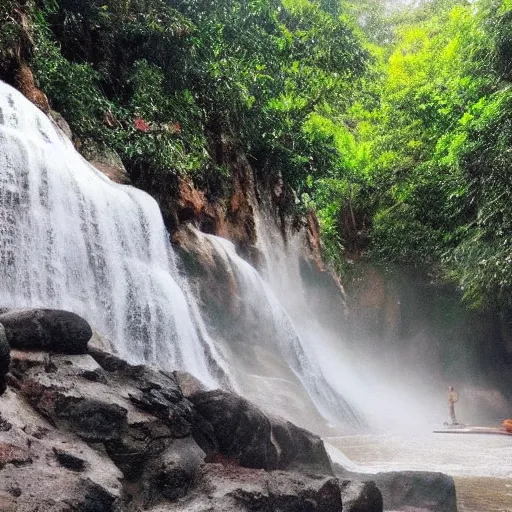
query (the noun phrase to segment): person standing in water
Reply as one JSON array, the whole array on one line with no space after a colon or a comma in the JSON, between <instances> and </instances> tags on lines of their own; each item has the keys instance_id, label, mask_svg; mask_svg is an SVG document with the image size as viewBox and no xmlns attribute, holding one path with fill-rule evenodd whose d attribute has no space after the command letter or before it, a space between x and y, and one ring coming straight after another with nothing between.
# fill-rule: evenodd
<instances>
[{"instance_id":1,"label":"person standing in water","mask_svg":"<svg viewBox=\"0 0 512 512\"><path fill-rule=\"evenodd\" d=\"M451 424L454 425L458 424L455 413L455 404L458 400L458 398L457 394L454 389L453 386L449 386L448 391L449 389L448 399L449 403L450 413Z\"/></svg>"}]
</instances>

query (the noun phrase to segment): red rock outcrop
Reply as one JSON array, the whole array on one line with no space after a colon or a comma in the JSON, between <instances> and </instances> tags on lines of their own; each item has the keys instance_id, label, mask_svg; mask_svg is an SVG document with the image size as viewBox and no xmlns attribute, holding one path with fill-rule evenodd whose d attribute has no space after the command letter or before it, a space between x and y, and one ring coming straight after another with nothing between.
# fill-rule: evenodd
<instances>
[{"instance_id":1,"label":"red rock outcrop","mask_svg":"<svg viewBox=\"0 0 512 512\"><path fill-rule=\"evenodd\" d=\"M44 112L48 114L50 111L50 105L47 97L41 90L36 87L34 77L32 71L26 63L22 62L19 66L16 75L16 86L20 92L39 108Z\"/></svg>"}]
</instances>

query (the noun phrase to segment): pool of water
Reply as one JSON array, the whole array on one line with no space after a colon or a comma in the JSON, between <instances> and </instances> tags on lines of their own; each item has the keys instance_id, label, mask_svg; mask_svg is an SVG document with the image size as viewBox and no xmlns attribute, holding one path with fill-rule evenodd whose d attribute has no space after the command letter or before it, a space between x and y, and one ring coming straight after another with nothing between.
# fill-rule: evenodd
<instances>
[{"instance_id":1,"label":"pool of water","mask_svg":"<svg viewBox=\"0 0 512 512\"><path fill-rule=\"evenodd\" d=\"M340 455L339 463L352 470L367 472L405 470L440 471L454 477L456 484L459 512L512 512L512 437L489 435L455 434L425 434L409 436L401 435L358 435L325 437L327 443L342 452L347 459Z\"/></svg>"}]
</instances>

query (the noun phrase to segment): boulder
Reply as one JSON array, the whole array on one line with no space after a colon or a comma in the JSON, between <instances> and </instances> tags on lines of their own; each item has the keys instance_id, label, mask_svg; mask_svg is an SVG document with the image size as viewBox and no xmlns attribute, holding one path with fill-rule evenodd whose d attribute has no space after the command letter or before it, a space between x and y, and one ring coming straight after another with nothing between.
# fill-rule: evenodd
<instances>
[{"instance_id":1,"label":"boulder","mask_svg":"<svg viewBox=\"0 0 512 512\"><path fill-rule=\"evenodd\" d=\"M219 390L194 393L189 398L198 412L212 427L219 453L244 467L267 469L297 469L322 474L332 474L332 468L323 443L319 437L284 420L268 416L252 403L235 394ZM209 455L213 455L210 447L200 444L204 440L196 438L197 442Z\"/></svg>"},{"instance_id":2,"label":"boulder","mask_svg":"<svg viewBox=\"0 0 512 512\"><path fill-rule=\"evenodd\" d=\"M6 383L5 376L9 372L10 364L10 348L6 334L5 329L0 323L0 397L5 391L6 387Z\"/></svg>"},{"instance_id":3,"label":"boulder","mask_svg":"<svg viewBox=\"0 0 512 512\"><path fill-rule=\"evenodd\" d=\"M332 475L333 473L329 457L326 452L324 444L320 437L285 420L277 417L269 416L272 428L272 436L279 449L279 461L278 465L279 469L293 470L302 472Z\"/></svg>"},{"instance_id":4,"label":"boulder","mask_svg":"<svg viewBox=\"0 0 512 512\"><path fill-rule=\"evenodd\" d=\"M144 509L160 500L172 501L184 497L195 483L198 478L200 469L204 461L205 455L192 438L175 439L161 455L153 459L146 465L143 478L143 493Z\"/></svg>"},{"instance_id":5,"label":"boulder","mask_svg":"<svg viewBox=\"0 0 512 512\"><path fill-rule=\"evenodd\" d=\"M4 326L7 339L11 348L26 350L43 350L69 354L81 354L87 352L87 343L92 336L92 329L86 320L75 314L67 311L46 309L25 309L23 310L12 310L0 315L0 323Z\"/></svg>"},{"instance_id":6,"label":"boulder","mask_svg":"<svg viewBox=\"0 0 512 512\"><path fill-rule=\"evenodd\" d=\"M202 468L199 484L184 498L175 503L172 509L175 512L210 512L214 511L231 512L342 512L342 505L340 487L337 479L330 477L309 477L300 473L277 471L268 471L216 464L207 464ZM172 510L165 508L150 508L152 512Z\"/></svg>"},{"instance_id":7,"label":"boulder","mask_svg":"<svg viewBox=\"0 0 512 512\"><path fill-rule=\"evenodd\" d=\"M381 492L373 481L361 482L345 480L341 484L341 493L344 512L383 512L383 500Z\"/></svg>"},{"instance_id":8,"label":"boulder","mask_svg":"<svg viewBox=\"0 0 512 512\"><path fill-rule=\"evenodd\" d=\"M457 512L457 505L455 484L452 477L438 472L401 471L397 472L381 473L371 476L382 493L385 510L391 510L410 509L414 508L431 512Z\"/></svg>"},{"instance_id":9,"label":"boulder","mask_svg":"<svg viewBox=\"0 0 512 512\"><path fill-rule=\"evenodd\" d=\"M220 453L225 456L233 459L242 466L251 468L274 469L278 467L278 449L271 436L271 426L269 418L260 410L242 397L219 390L200 392L190 397L190 399L199 413L212 425Z\"/></svg>"}]
</instances>

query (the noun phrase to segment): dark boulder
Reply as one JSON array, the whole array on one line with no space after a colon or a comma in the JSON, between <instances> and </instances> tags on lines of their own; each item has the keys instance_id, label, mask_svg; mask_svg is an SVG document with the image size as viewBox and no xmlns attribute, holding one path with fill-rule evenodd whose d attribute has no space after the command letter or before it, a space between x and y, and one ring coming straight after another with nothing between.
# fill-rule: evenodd
<instances>
[{"instance_id":1,"label":"dark boulder","mask_svg":"<svg viewBox=\"0 0 512 512\"><path fill-rule=\"evenodd\" d=\"M0 323L0 396L5 392L6 386L6 381L5 377L9 371L10 365L10 348L6 334L5 329Z\"/></svg>"},{"instance_id":2,"label":"dark boulder","mask_svg":"<svg viewBox=\"0 0 512 512\"><path fill-rule=\"evenodd\" d=\"M219 453L246 468L277 469L295 469L324 474L332 474L330 462L322 441L319 437L284 420L268 416L252 403L235 394L219 390L199 392L189 397L198 412L212 427ZM197 442L211 456L212 442L208 446L202 445L203 439L196 437Z\"/></svg>"},{"instance_id":3,"label":"dark boulder","mask_svg":"<svg viewBox=\"0 0 512 512\"><path fill-rule=\"evenodd\" d=\"M343 507L343 512L383 512L383 500L381 492L373 481L360 482L346 480L341 483L341 491Z\"/></svg>"},{"instance_id":4,"label":"dark boulder","mask_svg":"<svg viewBox=\"0 0 512 512\"><path fill-rule=\"evenodd\" d=\"M189 398L201 415L212 425L220 452L227 457L235 459L242 466L252 468L274 469L278 467L278 450L271 437L271 426L269 418L255 406L240 396L219 390L196 393Z\"/></svg>"},{"instance_id":5,"label":"dark boulder","mask_svg":"<svg viewBox=\"0 0 512 512\"><path fill-rule=\"evenodd\" d=\"M405 471L401 472L380 473L371 476L382 493L385 509L396 510L406 507L428 510L430 512L457 512L457 507L455 483L452 477L438 472L426 472Z\"/></svg>"},{"instance_id":6,"label":"dark boulder","mask_svg":"<svg viewBox=\"0 0 512 512\"><path fill-rule=\"evenodd\" d=\"M161 500L172 501L184 497L195 483L199 476L199 471L204 461L205 455L192 438L188 437L183 439L176 439L160 456L153 459L146 465L143 480L143 499L145 508Z\"/></svg>"},{"instance_id":7,"label":"dark boulder","mask_svg":"<svg viewBox=\"0 0 512 512\"><path fill-rule=\"evenodd\" d=\"M86 320L75 314L67 311L46 309L26 309L24 310L12 310L0 315L0 323L3 324L10 347L23 350L42 350L70 354L81 354L87 352L87 343L92 336L92 329Z\"/></svg>"},{"instance_id":8,"label":"dark boulder","mask_svg":"<svg viewBox=\"0 0 512 512\"><path fill-rule=\"evenodd\" d=\"M279 449L279 469L283 469L332 475L333 474L329 458L326 452L324 444L320 437L283 419L269 416L272 428L272 436Z\"/></svg>"}]
</instances>

